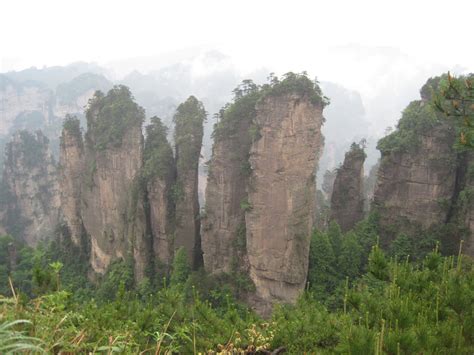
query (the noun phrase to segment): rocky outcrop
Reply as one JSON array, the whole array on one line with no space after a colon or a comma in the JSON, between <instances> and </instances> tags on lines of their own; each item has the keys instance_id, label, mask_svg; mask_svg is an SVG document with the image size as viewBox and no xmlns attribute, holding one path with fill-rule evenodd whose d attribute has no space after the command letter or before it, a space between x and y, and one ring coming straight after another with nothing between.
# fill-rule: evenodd
<instances>
[{"instance_id":1,"label":"rocky outcrop","mask_svg":"<svg viewBox=\"0 0 474 355\"><path fill-rule=\"evenodd\" d=\"M457 151L454 146L456 135L453 123L434 110L428 103L429 97L426 93L431 91L425 86L439 82L431 79L422 89L422 100L413 102L406 108L395 132L379 141L378 147L382 154L374 196L373 208L378 212L381 231L381 241L386 247L400 233L405 233L415 238L420 237L423 231L430 230L432 235L440 235L442 248L448 253L457 253L460 238L467 238L467 250L472 253L471 243L463 228L473 231L470 217L472 213L471 182L468 171L474 159L470 153Z\"/></svg>"},{"instance_id":2,"label":"rocky outcrop","mask_svg":"<svg viewBox=\"0 0 474 355\"><path fill-rule=\"evenodd\" d=\"M172 148L167 139L167 130L158 117L152 117L150 125L146 129L146 142L141 134L145 111L134 102L129 89L123 86L116 86L105 95L97 91L86 110L87 130L83 140L78 119L69 117L65 120L61 142L61 199L63 206L63 217L69 229L72 242L86 252L93 272L91 276L104 273L113 260L133 260L135 278L138 282L146 277L153 277L156 272L168 272L176 249L183 246L196 267L200 249L199 228L199 207L197 195L197 171L205 112L202 104L193 97L180 106L175 117L176 123L176 166ZM177 225L176 218L181 217L181 223Z\"/></svg>"},{"instance_id":3,"label":"rocky outcrop","mask_svg":"<svg viewBox=\"0 0 474 355\"><path fill-rule=\"evenodd\" d=\"M331 199L331 210L330 219L336 221L344 233L354 227L357 222L363 219L364 215L364 172L363 167L366 155L363 149L357 144L353 143L350 150L345 154L345 158L342 166L338 169L334 183Z\"/></svg>"},{"instance_id":4,"label":"rocky outcrop","mask_svg":"<svg viewBox=\"0 0 474 355\"><path fill-rule=\"evenodd\" d=\"M409 152L382 152L382 156L374 198L375 205L379 208L382 224L390 224L395 223L394 219L405 218L411 221L415 221L425 228L445 220L446 212L440 204L440 200L450 200L453 193L456 176L452 173L456 163L456 154L453 149L454 138L454 131L444 123L431 129L420 137L420 144L415 153Z\"/></svg>"},{"instance_id":5,"label":"rocky outcrop","mask_svg":"<svg viewBox=\"0 0 474 355\"><path fill-rule=\"evenodd\" d=\"M174 246L175 249L183 247L186 250L190 263L195 268L202 264L202 257L200 233L200 215L198 191L198 167L202 143L203 133L203 124L206 117L206 113L202 104L194 96L190 96L185 102L178 106L174 119L175 125L175 139L176 169L177 179L174 193L176 203L175 220L176 224Z\"/></svg>"},{"instance_id":6,"label":"rocky outcrop","mask_svg":"<svg viewBox=\"0 0 474 355\"><path fill-rule=\"evenodd\" d=\"M147 237L144 232L145 220L135 220L143 217L139 208L140 191L137 186L143 159L143 139L141 127L144 117L144 111L132 101L130 92L127 87L119 86L113 89L105 96L98 92L90 103L87 113L88 128L85 138L85 165L81 195L83 201L81 210L83 225L90 238L90 261L92 269L95 273L103 274L113 259L124 259L131 253L135 256L136 276L139 280L144 271L140 266L147 263L142 260L143 256L135 250L142 248L142 239Z\"/></svg>"},{"instance_id":7,"label":"rocky outcrop","mask_svg":"<svg viewBox=\"0 0 474 355\"><path fill-rule=\"evenodd\" d=\"M48 140L39 130L34 134L27 131L19 131L13 137L11 142L7 144L2 184L1 205L1 221L4 231L32 246L36 245L39 240L52 236L55 227L58 221L59 211L59 187L57 181L57 168L49 148Z\"/></svg>"},{"instance_id":8,"label":"rocky outcrop","mask_svg":"<svg viewBox=\"0 0 474 355\"><path fill-rule=\"evenodd\" d=\"M269 85L258 87L250 81L245 81L236 89L234 102L221 111L214 133L213 153L210 163L203 224L203 245L205 269L213 273L246 273L255 287L255 293L247 298L260 313L266 313L274 302L293 302L304 287L306 280L310 236L312 228L316 194L314 176L323 143L321 128L323 121L322 111L325 104L318 87L303 75L289 73L282 82L274 77Z\"/></svg>"},{"instance_id":9,"label":"rocky outcrop","mask_svg":"<svg viewBox=\"0 0 474 355\"><path fill-rule=\"evenodd\" d=\"M85 167L84 144L79 120L77 118L68 116L64 123L60 143L59 179L60 193L60 201L63 218L69 229L70 237L73 244L80 249L81 252L85 252L87 241L82 220L82 188L84 183L83 178Z\"/></svg>"},{"instance_id":10,"label":"rocky outcrop","mask_svg":"<svg viewBox=\"0 0 474 355\"><path fill-rule=\"evenodd\" d=\"M370 211L370 207L373 203L375 187L377 180L378 172L380 165L380 158L370 169L368 175L364 179L364 212L367 213Z\"/></svg>"},{"instance_id":11,"label":"rocky outcrop","mask_svg":"<svg viewBox=\"0 0 474 355\"><path fill-rule=\"evenodd\" d=\"M147 126L147 130L144 153L144 167L143 176L146 186L149 211L149 220L151 233L153 237L153 253L155 257L155 263L156 271L165 268L166 271L171 264L174 253L174 245L173 241L174 231L174 223L175 207L172 193L176 178L175 163L172 149L166 138L167 130L158 117L151 117L151 124Z\"/></svg>"},{"instance_id":12,"label":"rocky outcrop","mask_svg":"<svg viewBox=\"0 0 474 355\"><path fill-rule=\"evenodd\" d=\"M209 163L208 181L206 191L206 206L204 212L202 231L202 244L205 269L212 273L239 271L248 272L248 265L246 246L245 204L248 199L247 187L250 173L249 154L252 141L251 129L255 127L252 123L256 113L255 106L258 96L254 93L243 98L234 103L226 110L221 111L220 116L221 128L215 130L212 157ZM246 114L241 114L243 109Z\"/></svg>"},{"instance_id":13,"label":"rocky outcrop","mask_svg":"<svg viewBox=\"0 0 474 355\"><path fill-rule=\"evenodd\" d=\"M75 118L67 117L63 126L60 155L60 177L62 212L64 220L69 230L72 242L88 257L92 272L91 276L104 273L111 262L118 259L126 259L131 256L134 260L135 276L137 280L143 279L151 258L151 240L146 217L147 200L141 179L141 172L143 161L143 137L141 127L144 117L144 111L133 102L130 91L126 87L116 86L105 95L97 91L87 108L87 131L83 141L79 121Z\"/></svg>"},{"instance_id":14,"label":"rocky outcrop","mask_svg":"<svg viewBox=\"0 0 474 355\"><path fill-rule=\"evenodd\" d=\"M258 104L255 122L259 129L260 138L253 142L250 152L250 163L252 171L249 184L248 203L246 210L247 247L250 268L250 276L256 287L257 296L267 302L293 302L304 288L307 273L309 246L315 200L315 184L314 175L322 148L321 126L323 122L323 104L312 102L307 96L298 94L268 95Z\"/></svg>"}]
</instances>

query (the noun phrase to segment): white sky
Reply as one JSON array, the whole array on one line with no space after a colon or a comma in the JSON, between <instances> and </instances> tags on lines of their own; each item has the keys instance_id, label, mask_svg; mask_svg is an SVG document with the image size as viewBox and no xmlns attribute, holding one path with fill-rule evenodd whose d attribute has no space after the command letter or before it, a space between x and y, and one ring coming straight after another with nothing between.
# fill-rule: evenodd
<instances>
[{"instance_id":1,"label":"white sky","mask_svg":"<svg viewBox=\"0 0 474 355\"><path fill-rule=\"evenodd\" d=\"M189 51L217 49L230 57L231 65L244 74L263 68L282 74L289 71L305 71L323 81L332 81L360 92L374 129L381 134L387 125L395 124L401 111L410 100L417 98L419 89L428 77L450 70L458 74L467 71L474 72L474 57L472 19L474 0L325 0L289 0L285 1L247 0L172 0L168 1L148 0L0 0L0 72L19 70L33 66L39 67L66 64L77 61L95 62L113 69L120 76L134 69L143 70L147 67L181 59Z\"/></svg>"},{"instance_id":2,"label":"white sky","mask_svg":"<svg viewBox=\"0 0 474 355\"><path fill-rule=\"evenodd\" d=\"M62 65L79 60L92 61L105 64L112 60L155 55L195 46L219 49L230 55L238 66L245 70L255 67L268 66L283 70L314 69L313 64L331 48L351 44L394 47L420 61L436 62L449 66L459 65L473 69L474 61L474 50L472 46L472 19L474 0L431 1L415 0L371 1L367 0L283 1L241 0L237 1L219 0L126 1L114 0L0 0L0 71L16 70L31 66Z\"/></svg>"}]
</instances>

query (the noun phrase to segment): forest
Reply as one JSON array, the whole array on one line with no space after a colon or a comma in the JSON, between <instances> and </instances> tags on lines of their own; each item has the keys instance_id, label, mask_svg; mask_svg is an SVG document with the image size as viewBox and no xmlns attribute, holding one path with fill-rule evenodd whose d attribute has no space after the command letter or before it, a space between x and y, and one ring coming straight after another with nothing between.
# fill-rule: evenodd
<instances>
[{"instance_id":1,"label":"forest","mask_svg":"<svg viewBox=\"0 0 474 355\"><path fill-rule=\"evenodd\" d=\"M260 354L281 353L369 353L373 354L446 353L469 354L474 350L474 318L473 309L474 272L472 259L463 255L461 247L457 255L441 256L438 245L413 259L408 253L411 249L400 239L388 252L378 247L376 216L371 216L358 224L353 231L343 234L336 223L332 223L326 232L316 232L312 235L307 288L294 305L278 305L268 319L261 318L239 301L253 286L230 275L211 276L202 270L192 271L182 250L176 253L170 275L152 282L134 283L132 266L125 261L112 264L98 286L88 282L85 265L74 258L74 251L64 252L53 242L34 249L19 245L10 237L1 237L1 279L8 278L9 284L2 284L0 347L3 352L25 351L55 353L81 352L128 353L207 353L211 354L254 353ZM17 250L15 271L9 270L12 255L7 252L13 248Z\"/></svg>"},{"instance_id":2,"label":"forest","mask_svg":"<svg viewBox=\"0 0 474 355\"><path fill-rule=\"evenodd\" d=\"M352 354L472 353L474 349L474 260L463 252L463 239L456 243L444 234L449 224L414 234L398 231L391 242L383 244L380 238L388 232L375 205L363 219L344 232L334 219L324 227L314 229L310 238L308 268L304 290L294 304L275 303L271 314L258 314L247 305L256 288L253 282L238 266L227 272L210 273L181 247L176 249L169 267L158 266L138 280L132 254L112 261L104 274L92 277L85 245L74 243L67 224L58 224L52 238L43 240L34 248L9 235L0 237L0 280L8 280L0 285L0 352L5 353L27 352L40 353L269 354L337 353ZM472 149L472 88L470 78L454 78L447 74L433 86L431 80L422 89L422 96L430 95L428 107L413 101L404 112L397 130L380 141L379 148L383 153L414 152L420 144L419 135L437 125L443 119L451 119L456 135L453 149L464 154ZM87 117L91 129L86 136L86 144L100 152L106 150L109 144L118 148L131 120L143 120L143 110L131 101L131 95L126 87L116 87L106 96L98 94L91 100ZM234 91L234 103L222 109L220 122L215 128L215 140L232 139L241 123L237 120L255 115L255 102L263 99L269 93L278 97L293 92L314 95L310 100L328 103L305 76L288 74L284 80L259 88L247 80ZM141 187L146 196L146 186L157 176L165 182L175 175L173 149L166 141L166 127L155 116L147 129ZM176 140L178 145L201 128L206 112L195 98L191 98L179 108L175 117L178 126ZM22 153L29 165L39 162L41 147L30 134L23 133L28 139ZM176 171L195 169L192 146L184 145L184 158ZM67 116L63 127L77 139L83 139L78 119ZM351 155L365 158L362 147L354 142ZM171 202L179 204L175 188L169 191ZM248 131L250 141L258 140L251 125ZM252 206L241 203L241 211L251 210ZM118 126L113 126L116 116L123 117Z\"/></svg>"}]
</instances>

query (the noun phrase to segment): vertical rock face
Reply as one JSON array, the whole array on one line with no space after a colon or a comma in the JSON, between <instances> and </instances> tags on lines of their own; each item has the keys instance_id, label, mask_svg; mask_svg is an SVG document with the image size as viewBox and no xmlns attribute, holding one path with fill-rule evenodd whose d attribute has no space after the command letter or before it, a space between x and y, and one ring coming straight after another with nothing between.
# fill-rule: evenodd
<instances>
[{"instance_id":1,"label":"vertical rock face","mask_svg":"<svg viewBox=\"0 0 474 355\"><path fill-rule=\"evenodd\" d=\"M59 189L57 181L57 169L48 146L48 139L39 131L34 134L24 131L20 131L13 136L12 141L6 146L6 157L3 176L1 203L2 214L1 212L3 230L17 238L21 239L31 246L35 246L39 240L51 236L58 221L59 209Z\"/></svg>"},{"instance_id":2,"label":"vertical rock face","mask_svg":"<svg viewBox=\"0 0 474 355\"><path fill-rule=\"evenodd\" d=\"M144 229L145 223L139 203L140 190L137 185L143 159L143 138L141 128L144 117L143 110L132 101L130 92L125 86L114 87L106 96L99 93L91 101L87 112L88 128L85 141L85 164L82 191L82 219L85 230L90 237L90 260L93 271L100 274L104 273L112 260L126 257L130 252L135 256L136 276L139 280L144 272L143 267L146 263L142 258L146 257L136 250L143 250L143 240L146 236Z\"/></svg>"},{"instance_id":3,"label":"vertical rock face","mask_svg":"<svg viewBox=\"0 0 474 355\"><path fill-rule=\"evenodd\" d=\"M175 230L175 208L172 189L176 186L176 167L172 149L166 138L167 130L158 117L151 117L151 123L146 129L147 137L145 142L142 133L144 110L134 102L129 89L123 86L116 86L105 95L98 91L89 103L86 113L88 128L83 142L78 119L69 117L65 119L61 141L61 174L60 179L63 216L71 234L72 241L88 255L93 274L104 274L113 260L133 258L135 278L141 280L162 267L166 269L171 263L177 242L173 238ZM195 131L196 120L186 105L178 121L181 135L176 137L180 147L182 163L181 180L183 197L188 201L195 197L197 202L197 190L188 191L197 184L197 167L202 129ZM196 249L195 244L201 241L196 237L200 229L184 230L180 240L191 255ZM180 210L187 222L189 216L183 212L194 213L192 221L198 220L199 205L190 204L193 209L185 205ZM201 109L198 113L206 114L195 98L191 102ZM190 239L193 245L184 244Z\"/></svg>"},{"instance_id":4,"label":"vertical rock face","mask_svg":"<svg viewBox=\"0 0 474 355\"><path fill-rule=\"evenodd\" d=\"M61 209L63 217L70 230L72 243L83 251L87 242L85 238L82 219L81 206L82 201L81 197L83 182L83 173L85 168L83 139L79 120L73 117L67 117L63 127L60 144L60 164L59 175L60 197Z\"/></svg>"},{"instance_id":5,"label":"vertical rock face","mask_svg":"<svg viewBox=\"0 0 474 355\"><path fill-rule=\"evenodd\" d=\"M250 152L250 161L252 172L248 189L248 206L246 210L247 247L250 268L250 276L256 287L257 296L268 302L280 301L285 302L293 302L304 287L306 280L310 237L312 226L312 213L314 209L315 189L314 175L322 148L321 126L323 122L323 105L314 103L306 95L290 94L266 96L258 105L255 123L259 128L260 138L253 143Z\"/></svg>"},{"instance_id":6,"label":"vertical rock face","mask_svg":"<svg viewBox=\"0 0 474 355\"><path fill-rule=\"evenodd\" d=\"M170 189L171 185L169 181L156 178L147 185L148 196L150 209L150 220L153 237L153 252L156 258L162 265L167 266L171 265L173 254L173 242L171 236L173 235L174 225L172 221L172 217L173 209L169 201Z\"/></svg>"},{"instance_id":7,"label":"vertical rock face","mask_svg":"<svg viewBox=\"0 0 474 355\"><path fill-rule=\"evenodd\" d=\"M174 191L176 200L176 221L175 242L174 247L177 248L183 247L186 251L191 264L195 267L202 265L202 253L201 249L198 189L198 166L202 143L203 133L203 123L206 117L206 113L202 104L195 97L191 96L187 101L178 106L174 119L175 123L175 131L177 183Z\"/></svg>"},{"instance_id":8,"label":"vertical rock face","mask_svg":"<svg viewBox=\"0 0 474 355\"><path fill-rule=\"evenodd\" d=\"M152 271L166 271L172 260L175 248L184 247L195 264L200 250L199 227L199 207L197 193L197 169L202 138L202 124L206 114L201 103L192 97L179 107L176 116L176 151L178 166L176 166L172 148L166 138L167 130L158 117L151 117L151 123L146 129L147 137L145 142L142 133L142 126L145 111L134 102L129 89L123 86L116 86L105 95L98 91L91 100L86 112L87 130L83 141L78 119L69 117L65 120L61 142L61 199L63 207L63 217L71 233L72 242L83 250L88 256L93 274L104 274L113 260L133 258L135 278L139 281L151 275ZM175 216L183 218L178 230L175 225ZM181 204L175 208L175 201ZM178 172L179 180L175 180Z\"/></svg>"},{"instance_id":9,"label":"vertical rock face","mask_svg":"<svg viewBox=\"0 0 474 355\"><path fill-rule=\"evenodd\" d=\"M336 221L344 232L349 230L359 221L363 219L364 215L364 174L363 167L366 156L363 149L357 144L353 143L349 152L345 153L345 158L343 164L338 170L334 183L331 201L331 215L330 219Z\"/></svg>"},{"instance_id":10,"label":"vertical rock face","mask_svg":"<svg viewBox=\"0 0 474 355\"><path fill-rule=\"evenodd\" d=\"M214 143L211 160L209 166L208 181L206 191L206 205L203 222L202 233L202 244L205 269L212 273L224 272L228 273L237 269L247 271L248 263L246 255L246 232L244 203L248 200L247 190L250 168L248 161L250 148L252 140L250 132L255 114L255 106L258 96L254 93L243 98L238 103L234 103L229 109L222 111L220 119L223 124L234 123L232 128L216 130L214 136Z\"/></svg>"},{"instance_id":11,"label":"vertical rock face","mask_svg":"<svg viewBox=\"0 0 474 355\"><path fill-rule=\"evenodd\" d=\"M326 102L318 86L304 75L288 73L282 81L272 76L270 82L260 87L247 80L234 90L234 101L221 110L214 132L214 144L209 170L203 226L203 238L202 242L205 270L214 273L246 273L255 287L255 294L247 294L248 301L261 313L266 314L274 302L294 302L305 286L308 263L309 245L316 199L314 175L323 145L321 126L324 120L322 112Z\"/></svg>"},{"instance_id":12,"label":"vertical rock face","mask_svg":"<svg viewBox=\"0 0 474 355\"><path fill-rule=\"evenodd\" d=\"M400 232L419 237L422 231L430 229L434 233L441 234L441 245L445 252L452 253L457 251L459 239L466 237L461 229L465 227L472 232L471 216L473 207L471 198L472 182L469 172L473 159L472 154L459 152L454 147L456 133L452 122L439 114L428 104L428 85L439 80L432 79L421 89L422 100L413 102L406 108L395 132L379 141L378 148L382 154L374 196L374 207L378 212L382 229L381 242L387 246ZM468 240L467 251L473 253L472 243Z\"/></svg>"},{"instance_id":13,"label":"vertical rock face","mask_svg":"<svg viewBox=\"0 0 474 355\"><path fill-rule=\"evenodd\" d=\"M380 166L380 158L370 169L368 175L364 179L364 213L368 213L373 202L374 196L375 187L377 180L378 171Z\"/></svg>"},{"instance_id":14,"label":"vertical rock face","mask_svg":"<svg viewBox=\"0 0 474 355\"><path fill-rule=\"evenodd\" d=\"M379 209L382 226L397 225L399 220L405 219L418 224L423 228L427 228L436 223L441 223L446 220L446 211L440 202L443 200L450 201L454 191L456 177L455 173L456 153L453 149L454 137L454 130L443 124L428 131L420 138L420 144L415 153L395 152L382 152L382 156L374 198L374 203Z\"/></svg>"},{"instance_id":15,"label":"vertical rock face","mask_svg":"<svg viewBox=\"0 0 474 355\"><path fill-rule=\"evenodd\" d=\"M172 189L175 183L176 176L174 159L172 149L166 138L167 134L167 130L158 117L152 117L150 125L146 127L147 133L144 152L144 167L143 176L146 182L147 195L149 208L149 219L150 227L153 238L153 252L156 262L160 264L166 268L170 265L173 257L174 211L174 203L172 197Z\"/></svg>"}]
</instances>

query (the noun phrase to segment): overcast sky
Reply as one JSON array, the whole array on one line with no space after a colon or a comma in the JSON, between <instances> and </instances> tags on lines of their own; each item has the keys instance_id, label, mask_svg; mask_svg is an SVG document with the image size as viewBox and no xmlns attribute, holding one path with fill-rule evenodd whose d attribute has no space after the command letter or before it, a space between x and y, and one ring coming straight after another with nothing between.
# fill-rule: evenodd
<instances>
[{"instance_id":1,"label":"overcast sky","mask_svg":"<svg viewBox=\"0 0 474 355\"><path fill-rule=\"evenodd\" d=\"M450 70L457 74L474 71L474 50L472 46L472 28L473 0L428 1L422 0L346 0L307 1L221 0L122 1L118 0L0 0L0 72L19 70L33 66L63 65L76 61L94 62L112 69L117 78L134 69L144 72L210 50L216 50L228 56L223 64L238 69L243 76L261 68L281 74L290 71L305 71L323 81L332 81L361 93L369 120L374 123L374 128L380 135L387 125L393 125L409 101L417 98L419 88L429 77ZM217 70L207 62L194 62L195 71Z\"/></svg>"},{"instance_id":2,"label":"overcast sky","mask_svg":"<svg viewBox=\"0 0 474 355\"><path fill-rule=\"evenodd\" d=\"M208 0L172 1L68 0L2 0L0 4L0 51L2 71L35 66L66 64L73 61L84 60L105 64L113 60L162 54L190 47L203 47L219 49L230 55L243 70L265 65L284 70L288 68L318 70L315 66L330 48L351 45L394 47L420 61L435 62L450 66L459 65L467 67L474 65L474 51L467 37L472 35L472 14L474 9L473 0L428 1L416 0L376 1L340 1L336 0L316 1Z\"/></svg>"}]
</instances>

